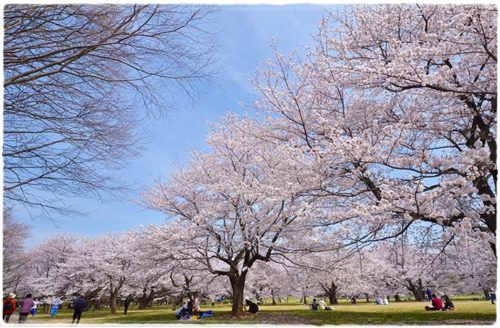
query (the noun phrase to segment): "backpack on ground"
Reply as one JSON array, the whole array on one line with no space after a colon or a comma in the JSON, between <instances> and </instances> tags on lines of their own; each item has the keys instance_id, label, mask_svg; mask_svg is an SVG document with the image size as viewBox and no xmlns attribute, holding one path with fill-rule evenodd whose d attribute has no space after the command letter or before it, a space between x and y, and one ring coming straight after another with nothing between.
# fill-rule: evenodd
<instances>
[{"instance_id":1,"label":"backpack on ground","mask_svg":"<svg viewBox=\"0 0 500 328\"><path fill-rule=\"evenodd\" d=\"M213 311L211 310L203 312L200 316L200 320L201 319L209 317L213 317L214 315Z\"/></svg>"}]
</instances>

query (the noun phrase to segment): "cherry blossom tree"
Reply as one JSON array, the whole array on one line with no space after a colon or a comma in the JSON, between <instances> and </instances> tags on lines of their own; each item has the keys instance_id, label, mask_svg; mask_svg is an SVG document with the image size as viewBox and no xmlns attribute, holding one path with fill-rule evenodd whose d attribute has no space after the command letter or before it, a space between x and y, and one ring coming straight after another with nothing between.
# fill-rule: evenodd
<instances>
[{"instance_id":1,"label":"cherry blossom tree","mask_svg":"<svg viewBox=\"0 0 500 328\"><path fill-rule=\"evenodd\" d=\"M288 276L288 280L290 284L291 291L290 295L294 295L304 304L308 304L308 297L319 293L319 287L314 281L312 277L311 270L307 268L294 267L291 269L287 270Z\"/></svg>"},{"instance_id":2,"label":"cherry blossom tree","mask_svg":"<svg viewBox=\"0 0 500 328\"><path fill-rule=\"evenodd\" d=\"M182 250L188 241L183 238L185 226L176 224L176 222L171 222L160 227L153 225L142 227L140 233L141 237L140 252L139 256L143 259L144 271L151 266L158 268L163 284L169 291L168 295L176 299L175 304L181 304L185 297L192 301L196 299L209 294L209 286L215 277L202 265L197 261L188 256L184 256Z\"/></svg>"},{"instance_id":3,"label":"cherry blossom tree","mask_svg":"<svg viewBox=\"0 0 500 328\"><path fill-rule=\"evenodd\" d=\"M19 284L24 275L26 265L29 258L24 249L24 241L29 237L30 231L30 227L27 225L16 221L13 216L12 209L4 206L3 211L3 289L16 291Z\"/></svg>"},{"instance_id":4,"label":"cherry blossom tree","mask_svg":"<svg viewBox=\"0 0 500 328\"><path fill-rule=\"evenodd\" d=\"M443 253L444 268L443 285L448 286L448 288L453 287L453 292L461 294L483 292L487 299L490 288L496 286L496 278L497 264L496 257L489 253L483 251L489 245L483 240L478 240L467 237L453 239L450 243L450 246Z\"/></svg>"},{"instance_id":5,"label":"cherry blossom tree","mask_svg":"<svg viewBox=\"0 0 500 328\"><path fill-rule=\"evenodd\" d=\"M416 301L424 301L424 294L426 286L431 286L435 288L440 287L440 279L444 273L440 259L436 253L432 254L432 249L426 249L418 248L414 245L401 245L402 241L396 240L392 242L381 243L374 252L386 257L381 265L377 266L373 276L378 278L378 281L390 286L393 285L403 287L411 292ZM381 283L380 287L385 287Z\"/></svg>"},{"instance_id":6,"label":"cherry blossom tree","mask_svg":"<svg viewBox=\"0 0 500 328\"><path fill-rule=\"evenodd\" d=\"M331 304L338 304L338 298L342 295L348 295L352 296L369 291L373 285L366 270L360 260L366 256L366 252L355 247L347 247L337 241L337 245L331 237L333 232L322 232L319 237L307 238L313 241L312 245L307 247L308 251L295 251L288 255L286 261L283 261L284 266L292 269L290 276L296 276L294 283L302 290L302 294L307 295L312 293L317 296L321 295L326 296ZM314 231L312 228L308 234L309 237L314 236ZM303 237L300 240L301 245L307 244ZM299 283L301 279L304 283Z\"/></svg>"},{"instance_id":7,"label":"cherry blossom tree","mask_svg":"<svg viewBox=\"0 0 500 328\"><path fill-rule=\"evenodd\" d=\"M313 272L314 281L319 285L331 304L338 304L338 300L341 295L348 295L352 296L370 291L373 282L365 278L360 268L359 263L357 258L359 255L355 253L350 253L347 258L345 255L342 259L338 259L339 254L331 255L333 254L318 254L321 262Z\"/></svg>"},{"instance_id":8,"label":"cherry blossom tree","mask_svg":"<svg viewBox=\"0 0 500 328\"><path fill-rule=\"evenodd\" d=\"M73 263L74 274L68 278L72 279L80 275L90 284L101 287L109 298L109 306L112 314L116 314L117 300L126 284L133 274L140 269L134 264L135 258L134 246L137 241L134 237L134 234L127 233L122 235L106 235L84 240L82 248L83 253Z\"/></svg>"},{"instance_id":9,"label":"cherry blossom tree","mask_svg":"<svg viewBox=\"0 0 500 328\"><path fill-rule=\"evenodd\" d=\"M286 298L290 294L292 290L290 286L291 284L286 268L280 263L272 262L256 262L254 270L250 271L247 278L246 295L248 298L254 297L258 301L264 302L264 298L270 297L272 305L277 305L277 300L281 303L282 298Z\"/></svg>"},{"instance_id":10,"label":"cherry blossom tree","mask_svg":"<svg viewBox=\"0 0 500 328\"><path fill-rule=\"evenodd\" d=\"M75 282L71 282L66 279L70 274L67 269L72 270L72 260L77 256L79 247L78 242L79 237L72 235L57 235L48 239L33 247L29 254L30 261L27 264L27 278L22 287L27 291L43 299L50 301L53 297L64 298L71 295Z\"/></svg>"},{"instance_id":11,"label":"cherry blossom tree","mask_svg":"<svg viewBox=\"0 0 500 328\"><path fill-rule=\"evenodd\" d=\"M294 236L288 234L295 228L300 227L298 222L307 210L310 200L301 196L302 187L300 174L291 179L287 174L289 165L295 165L291 160L284 161L281 154L288 152L279 145L261 140L250 132L260 128L260 122L246 118L239 120L232 114L223 119L219 125L215 125L208 141L213 148L210 154L193 153L193 158L187 167L174 172L168 181L158 183L145 197L148 206L177 219L177 224L183 227L178 245L174 248L178 255L186 259L193 259L203 264L210 273L227 277L231 283L233 299L232 311L233 315L239 315L243 309L243 299L245 283L248 271L257 261L268 261L277 250L277 245L287 238Z\"/></svg>"},{"instance_id":12,"label":"cherry blossom tree","mask_svg":"<svg viewBox=\"0 0 500 328\"><path fill-rule=\"evenodd\" d=\"M33 250L32 275L31 285L36 289L41 296L56 296L66 298L72 298L78 295L83 295L90 299L106 295L108 300L111 313L116 314L117 301L127 281L138 268L133 265L135 255L133 252L134 240L131 234L105 235L94 238L87 237L78 239L72 236L60 236L49 239Z\"/></svg>"},{"instance_id":13,"label":"cherry blossom tree","mask_svg":"<svg viewBox=\"0 0 500 328\"><path fill-rule=\"evenodd\" d=\"M254 105L266 116L275 139L303 153L304 157L315 164L319 188L307 191L316 196L332 209L324 217L325 223L335 224L349 220L364 227L364 232L352 237L354 242L372 242L400 236L414 223L445 227L451 233L487 239L495 253L496 213L496 16L496 8L492 6L384 5L349 7L345 13L333 14L323 21L313 49L306 58L278 54L258 75L255 86L262 96Z\"/></svg>"},{"instance_id":14,"label":"cherry blossom tree","mask_svg":"<svg viewBox=\"0 0 500 328\"><path fill-rule=\"evenodd\" d=\"M137 302L140 309L144 309L152 306L154 298L164 298L172 295L174 290L168 275L169 266L158 260L154 255L157 254L157 249L151 249L148 236L147 231L142 229L127 232L129 242L129 246L126 250L130 259L130 266L128 276L118 297L122 298L133 297Z\"/></svg>"}]
</instances>

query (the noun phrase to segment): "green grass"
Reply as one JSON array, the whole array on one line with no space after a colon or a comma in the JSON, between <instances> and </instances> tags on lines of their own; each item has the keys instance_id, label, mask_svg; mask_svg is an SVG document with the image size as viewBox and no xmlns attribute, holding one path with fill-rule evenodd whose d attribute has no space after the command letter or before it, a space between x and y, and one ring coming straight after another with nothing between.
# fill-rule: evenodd
<instances>
[{"instance_id":1,"label":"green grass","mask_svg":"<svg viewBox=\"0 0 500 328\"><path fill-rule=\"evenodd\" d=\"M422 308L429 303L415 302L392 303L387 306L379 306L372 304L361 304L351 305L343 302L335 307L336 311L310 311L306 305L295 304L261 305L259 315L244 314L241 318L231 318L229 305L225 304L213 307L216 317L195 321L184 321L184 323L215 324L227 323L242 324L248 323L285 324L305 324L322 325L326 324L335 325L340 324L363 325L381 324L391 325L414 324L431 325L454 324L493 324L496 319L496 307L485 301L463 301L456 299L455 304L458 310L446 312L427 312ZM90 311L84 312L81 323L93 324L116 323L120 324L133 323L181 323L175 319L174 311L169 307L157 307L149 310L141 310L131 309L126 317L121 311L116 315L111 315L108 310ZM27 323L71 323L72 313L68 310L62 310L55 319L50 319L48 314L39 314L34 318L29 318ZM10 319L15 322L17 315Z\"/></svg>"}]
</instances>

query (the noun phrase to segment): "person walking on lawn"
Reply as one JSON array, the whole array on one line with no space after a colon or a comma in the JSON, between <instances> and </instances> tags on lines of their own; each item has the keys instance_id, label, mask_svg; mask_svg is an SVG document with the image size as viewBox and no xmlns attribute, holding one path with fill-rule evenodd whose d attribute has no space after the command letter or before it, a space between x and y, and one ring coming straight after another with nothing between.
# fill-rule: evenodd
<instances>
[{"instance_id":1,"label":"person walking on lawn","mask_svg":"<svg viewBox=\"0 0 500 328\"><path fill-rule=\"evenodd\" d=\"M76 319L76 323L79 324L81 317L82 313L84 310L86 306L86 301L84 297L82 296L80 296L74 301L73 306L74 313L73 315L72 324L73 322L74 324Z\"/></svg>"},{"instance_id":2,"label":"person walking on lawn","mask_svg":"<svg viewBox=\"0 0 500 328\"><path fill-rule=\"evenodd\" d=\"M14 293L10 293L4 298L3 303L3 319L5 323L9 323L10 317L15 311L17 306L17 303L15 297L16 296Z\"/></svg>"},{"instance_id":3,"label":"person walking on lawn","mask_svg":"<svg viewBox=\"0 0 500 328\"><path fill-rule=\"evenodd\" d=\"M36 315L39 303L40 302L36 299L34 299L34 304L32 309L31 310L32 317L34 317Z\"/></svg>"},{"instance_id":4,"label":"person walking on lawn","mask_svg":"<svg viewBox=\"0 0 500 328\"><path fill-rule=\"evenodd\" d=\"M50 312L50 317L51 319L55 319L59 309L59 307L61 303L60 299L56 297L52 300Z\"/></svg>"},{"instance_id":5,"label":"person walking on lawn","mask_svg":"<svg viewBox=\"0 0 500 328\"><path fill-rule=\"evenodd\" d=\"M28 317L34 305L34 302L32 298L32 296L29 292L26 296L22 301L20 306L20 310L18 323L21 324L26 323Z\"/></svg>"},{"instance_id":6,"label":"person walking on lawn","mask_svg":"<svg viewBox=\"0 0 500 328\"><path fill-rule=\"evenodd\" d=\"M128 309L132 300L131 296L129 295L124 301L124 314L126 315L128 311Z\"/></svg>"}]
</instances>

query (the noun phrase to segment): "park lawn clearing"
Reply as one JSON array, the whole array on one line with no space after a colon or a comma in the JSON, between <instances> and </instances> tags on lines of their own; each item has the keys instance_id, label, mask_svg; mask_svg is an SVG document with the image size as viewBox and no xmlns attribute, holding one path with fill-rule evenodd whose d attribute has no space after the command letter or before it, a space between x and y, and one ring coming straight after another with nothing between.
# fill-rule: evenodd
<instances>
[{"instance_id":1,"label":"park lawn clearing","mask_svg":"<svg viewBox=\"0 0 500 328\"><path fill-rule=\"evenodd\" d=\"M81 323L96 324L115 323L119 324L156 323L160 324L173 323L198 324L282 324L337 325L440 325L455 324L480 325L493 324L496 319L496 307L487 301L455 301L457 311L425 311L423 307L429 303L417 302L392 303L386 306L371 304L342 304L335 306L336 310L332 311L310 311L307 305L260 305L260 312L256 315L246 313L239 318L232 317L230 313L230 307L226 305L213 307L216 317L200 320L178 321L171 308L159 307L146 310L130 310L126 316L120 312L114 316L105 310L84 312ZM64 309L55 320L51 320L47 314L41 314L28 319L28 323L70 323L72 318L72 312Z\"/></svg>"}]
</instances>

